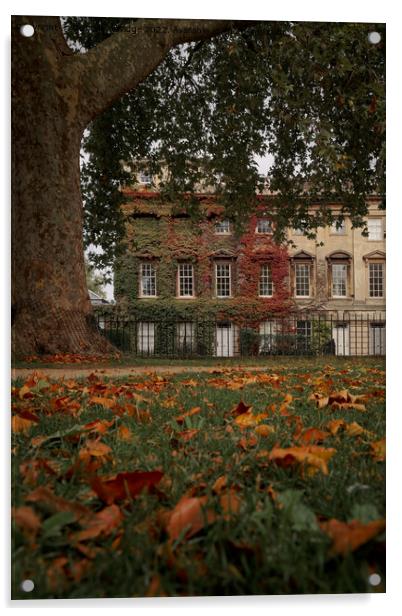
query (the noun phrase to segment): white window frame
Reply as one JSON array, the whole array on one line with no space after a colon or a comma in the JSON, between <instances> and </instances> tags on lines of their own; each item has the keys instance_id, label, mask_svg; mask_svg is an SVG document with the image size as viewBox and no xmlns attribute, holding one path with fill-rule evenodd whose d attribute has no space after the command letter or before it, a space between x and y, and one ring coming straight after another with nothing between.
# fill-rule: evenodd
<instances>
[{"instance_id":1,"label":"white window frame","mask_svg":"<svg viewBox=\"0 0 402 616\"><path fill-rule=\"evenodd\" d=\"M137 323L137 349L141 354L152 355L155 353L156 326L154 322L142 321Z\"/></svg>"},{"instance_id":2,"label":"white window frame","mask_svg":"<svg viewBox=\"0 0 402 616\"><path fill-rule=\"evenodd\" d=\"M348 263L337 263L331 262L331 297L341 299L348 297ZM340 267L345 269L338 271L344 271L344 276L345 294L339 295L334 293L334 284L335 278L334 273L335 269Z\"/></svg>"},{"instance_id":3,"label":"white window frame","mask_svg":"<svg viewBox=\"0 0 402 616\"><path fill-rule=\"evenodd\" d=\"M368 295L370 299L383 299L385 296L385 272L384 263L382 262L373 261L368 263ZM381 274L381 278L373 276L371 270L379 267L380 265ZM375 283L381 283L377 286L381 286L381 295L375 293ZM373 289L372 287L372 281L373 283ZM372 295L372 290L374 291Z\"/></svg>"},{"instance_id":4,"label":"white window frame","mask_svg":"<svg viewBox=\"0 0 402 616\"><path fill-rule=\"evenodd\" d=\"M215 223L214 228L214 233L218 235L230 235L231 233L231 227L230 222L228 219L224 219Z\"/></svg>"},{"instance_id":5,"label":"white window frame","mask_svg":"<svg viewBox=\"0 0 402 616\"><path fill-rule=\"evenodd\" d=\"M342 236L346 235L346 222L344 218L342 221L336 220L333 222L330 228L330 234L333 235Z\"/></svg>"},{"instance_id":6,"label":"white window frame","mask_svg":"<svg viewBox=\"0 0 402 616\"><path fill-rule=\"evenodd\" d=\"M225 298L232 297L232 264L227 262L220 263L215 263L215 294L217 298ZM219 276L219 279L229 280L229 294L222 295L218 293L218 272L220 267L228 268L228 276Z\"/></svg>"},{"instance_id":7,"label":"white window frame","mask_svg":"<svg viewBox=\"0 0 402 616\"><path fill-rule=\"evenodd\" d=\"M311 297L311 264L304 262L295 262L294 267L294 290L296 298L307 298ZM297 293L297 288L298 268L300 267L307 268L308 278L307 277L308 283L308 294L302 294L302 295Z\"/></svg>"},{"instance_id":8,"label":"white window frame","mask_svg":"<svg viewBox=\"0 0 402 616\"><path fill-rule=\"evenodd\" d=\"M195 323L189 321L187 322L181 322L177 323L176 335L177 345L179 350L183 350L187 349L193 351L195 347L196 338L195 333Z\"/></svg>"},{"instance_id":9,"label":"white window frame","mask_svg":"<svg viewBox=\"0 0 402 616\"><path fill-rule=\"evenodd\" d=\"M261 219L257 219L256 227L255 229L255 233L261 235L272 235L273 233L272 224L271 220L270 220L266 218L259 218ZM268 223L269 230L262 230L260 229L260 225L266 224L264 223Z\"/></svg>"},{"instance_id":10,"label":"white window frame","mask_svg":"<svg viewBox=\"0 0 402 616\"><path fill-rule=\"evenodd\" d=\"M153 298L157 297L157 274L155 264L151 262L142 262L140 265L139 288L139 296L142 298ZM154 285L155 293L153 294L148 293L144 293L144 281L147 276L154 279ZM144 273L144 269L148 267L150 268L151 274L152 275L148 275Z\"/></svg>"},{"instance_id":11,"label":"white window frame","mask_svg":"<svg viewBox=\"0 0 402 616\"><path fill-rule=\"evenodd\" d=\"M258 283L258 293L259 297L272 297L273 295L272 267L270 263L265 263L260 266L259 278ZM266 284L270 287L271 291L270 293L261 293L261 289L264 284ZM264 273L264 270L267 271L267 274Z\"/></svg>"},{"instance_id":12,"label":"white window frame","mask_svg":"<svg viewBox=\"0 0 402 616\"><path fill-rule=\"evenodd\" d=\"M383 219L378 217L377 218L373 217L367 219L367 227L369 235L368 235L367 239L370 241L382 241L383 239ZM378 237L370 237L370 231L369 227L370 223L378 223L380 224L376 225L378 232Z\"/></svg>"},{"instance_id":13,"label":"white window frame","mask_svg":"<svg viewBox=\"0 0 402 616\"><path fill-rule=\"evenodd\" d=\"M305 234L306 233L304 228L302 227L293 227L292 230L292 234L296 236L304 236ZM303 221L305 222L303 219L301 222L303 225Z\"/></svg>"},{"instance_id":14,"label":"white window frame","mask_svg":"<svg viewBox=\"0 0 402 616\"><path fill-rule=\"evenodd\" d=\"M152 178L151 174L147 171L142 170L142 171L139 172L139 183L144 184L151 184L152 182Z\"/></svg>"},{"instance_id":15,"label":"white window frame","mask_svg":"<svg viewBox=\"0 0 402 616\"><path fill-rule=\"evenodd\" d=\"M259 335L260 339L259 346L259 353L266 352L272 352L275 348L276 344L276 340L279 334L279 325L273 320L269 320L259 323Z\"/></svg>"},{"instance_id":16,"label":"white window frame","mask_svg":"<svg viewBox=\"0 0 402 616\"><path fill-rule=\"evenodd\" d=\"M192 263L179 263L177 269L177 297L182 298L195 298L194 283L194 267ZM190 293L181 293L181 282L183 281L184 288L186 286L185 283L186 280L191 280L191 284L192 292ZM181 268L190 268L191 276L187 274L188 275L182 275Z\"/></svg>"}]
</instances>

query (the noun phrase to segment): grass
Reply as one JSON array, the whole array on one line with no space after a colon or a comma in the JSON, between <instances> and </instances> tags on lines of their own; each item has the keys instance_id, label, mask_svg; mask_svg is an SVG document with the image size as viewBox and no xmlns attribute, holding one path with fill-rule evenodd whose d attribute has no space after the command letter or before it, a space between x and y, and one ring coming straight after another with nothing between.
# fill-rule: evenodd
<instances>
[{"instance_id":1,"label":"grass","mask_svg":"<svg viewBox=\"0 0 402 616\"><path fill-rule=\"evenodd\" d=\"M30 395L20 397L22 379L14 382L15 411L30 410L38 415L40 422L13 434L13 507L31 507L40 521L40 527L31 532L26 523L13 523L13 599L268 594L385 592L385 540L382 533L347 554L332 554L331 540L318 523L332 518L345 522L358 518L363 524L385 516L385 495L384 462L373 459L370 443L385 437L384 380L384 361L325 359L326 363L294 359L270 361L266 373L281 376L279 383L253 382L247 369L242 389L231 389L236 380L229 366L219 374L184 374L165 377L135 375L118 379L88 380L29 384ZM119 472L163 470L164 475L157 489L118 502L124 520L116 530L85 542L85 555L71 538L80 527L75 517L55 510L54 503L32 502L26 497L42 484L71 503L81 503L96 513L106 507L89 487L89 473L67 473L89 439L88 433L76 427L98 419L115 421L100 439L112 449L109 455L91 460L101 463L98 475L113 475ZM329 474L320 471L310 475L306 466L279 467L265 455L276 446L289 447L296 444L295 426L323 428L334 418L356 423L369 432L354 436L342 431L325 439L323 446L337 449L328 464ZM186 539L186 526L178 539L170 542L164 519L186 492L196 497L207 495L216 519ZM325 388L335 391L347 388L352 394L370 394L365 410L318 408L307 398L312 392ZM242 400L253 407L254 414L276 405L262 421L275 430L266 437L256 435L255 426L241 430L230 411ZM147 399L135 402L140 410L148 411L152 421L146 422L89 400L94 395L110 398L123 410L132 392ZM222 475L234 490L239 509L226 516L212 487ZM199 405L202 409L179 425L175 417ZM34 579L35 589L29 595L19 588L23 579ZM286 408L291 417L278 412L288 392L293 398ZM371 573L380 573L382 585L371 587L368 580ZM182 439L182 431L198 430L189 441ZM47 460L55 472L51 475L37 460ZM132 440L123 440L121 426L129 428ZM53 436L36 446L38 436Z\"/></svg>"},{"instance_id":2,"label":"grass","mask_svg":"<svg viewBox=\"0 0 402 616\"><path fill-rule=\"evenodd\" d=\"M99 368L179 366L195 368L199 366L213 367L264 366L274 370L278 363L284 365L289 359L293 366L307 366L317 370L322 364L330 362L332 366L342 368L346 361L357 361L361 367L375 366L384 361L383 357L371 357L347 358L339 356L310 357L302 356L287 357L277 356L265 356L217 358L212 357L202 358L171 358L150 356L142 357L130 354L122 353L120 357L108 359L104 362L82 361L75 363L52 362L36 361L30 362L19 360L13 361L12 367L17 369L22 368L36 369L51 368L55 369L76 368Z\"/></svg>"}]
</instances>

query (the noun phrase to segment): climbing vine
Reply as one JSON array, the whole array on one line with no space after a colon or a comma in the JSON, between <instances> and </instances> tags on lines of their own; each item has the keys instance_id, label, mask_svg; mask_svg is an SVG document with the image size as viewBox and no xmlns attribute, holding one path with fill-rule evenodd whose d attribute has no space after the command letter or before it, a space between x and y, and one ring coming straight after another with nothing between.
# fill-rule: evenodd
<instances>
[{"instance_id":1,"label":"climbing vine","mask_svg":"<svg viewBox=\"0 0 402 616\"><path fill-rule=\"evenodd\" d=\"M205 208L206 216L199 223L184 215L175 214L165 205L147 204L139 209L128 208L126 219L125 251L115 266L115 291L118 313L138 319L155 320L169 319L206 321L228 319L239 325L246 323L256 326L271 315L282 315L291 310L292 306L288 282L289 266L287 249L275 243L271 235L258 235L255 231L258 216L262 215L263 209L251 217L247 229L240 234L234 231L227 235L216 234L214 225L219 215L214 207ZM218 258L232 263L232 298L214 298L214 264ZM151 260L156 269L157 298L139 298L139 279L140 263ZM194 268L194 282L195 298L177 298L177 269L180 262L192 263ZM258 297L258 288L261 265L267 263L271 266L273 286L273 297Z\"/></svg>"}]
</instances>

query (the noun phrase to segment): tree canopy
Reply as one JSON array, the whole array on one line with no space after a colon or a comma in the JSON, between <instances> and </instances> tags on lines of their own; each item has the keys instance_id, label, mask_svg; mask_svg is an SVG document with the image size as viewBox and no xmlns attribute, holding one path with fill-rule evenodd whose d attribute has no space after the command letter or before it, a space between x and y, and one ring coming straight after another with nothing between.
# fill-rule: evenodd
<instances>
[{"instance_id":1,"label":"tree canopy","mask_svg":"<svg viewBox=\"0 0 402 616\"><path fill-rule=\"evenodd\" d=\"M367 195L377 193L385 207L385 25L361 23L255 22L235 22L232 29L213 38L174 47L152 73L134 89L118 100L88 126L82 145L84 153L81 176L85 218L84 239L86 246L97 245L103 249L102 254L91 253L91 260L98 267L110 267L118 251L124 228L120 205L124 198L119 188L133 179L122 165L122 161L146 161L149 172L157 174L162 164L168 167L170 176L160 188L164 199L181 204L183 194L192 194L200 180L213 185L230 218L240 226L255 204L256 194L268 185L273 194L272 203L277 239L283 239L286 227L303 225L307 232L332 221L332 213L325 204L338 202L356 227L363 224ZM113 33L129 25L135 29L135 20L70 17L63 22L70 45L78 51L91 49ZM255 158L272 156L272 163L265 177L261 175ZM368 36L373 30L381 34L381 42L372 45ZM307 208L312 203L322 203L321 209L312 217ZM196 210L197 200L186 199L187 206Z\"/></svg>"}]
</instances>

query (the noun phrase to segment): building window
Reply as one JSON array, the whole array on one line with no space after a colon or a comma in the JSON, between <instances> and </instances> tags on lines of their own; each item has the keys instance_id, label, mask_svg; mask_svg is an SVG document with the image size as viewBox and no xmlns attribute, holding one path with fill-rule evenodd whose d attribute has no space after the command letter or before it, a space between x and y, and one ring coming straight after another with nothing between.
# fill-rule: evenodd
<instances>
[{"instance_id":1,"label":"building window","mask_svg":"<svg viewBox=\"0 0 402 616\"><path fill-rule=\"evenodd\" d=\"M179 350L184 353L189 353L193 351L195 347L195 324L192 322L183 322L177 324L177 328L176 332L177 336L177 345Z\"/></svg>"},{"instance_id":2,"label":"building window","mask_svg":"<svg viewBox=\"0 0 402 616\"><path fill-rule=\"evenodd\" d=\"M383 239L382 234L382 218L369 218L367 221L368 239L372 241L379 241Z\"/></svg>"},{"instance_id":3,"label":"building window","mask_svg":"<svg viewBox=\"0 0 402 616\"><path fill-rule=\"evenodd\" d=\"M259 354L269 354L275 351L278 334L278 324L273 321L265 321L259 324L259 330L260 339L259 346Z\"/></svg>"},{"instance_id":4,"label":"building window","mask_svg":"<svg viewBox=\"0 0 402 616\"><path fill-rule=\"evenodd\" d=\"M150 355L154 354L155 350L155 323L151 322L139 322L137 332L137 349L140 354Z\"/></svg>"},{"instance_id":5,"label":"building window","mask_svg":"<svg viewBox=\"0 0 402 616\"><path fill-rule=\"evenodd\" d=\"M149 172L147 171L141 171L139 174L139 179L140 183L145 184L151 184L152 180L152 178Z\"/></svg>"},{"instance_id":6,"label":"building window","mask_svg":"<svg viewBox=\"0 0 402 616\"><path fill-rule=\"evenodd\" d=\"M272 269L270 264L263 264L260 269L259 286L259 296L264 297L272 297L273 293Z\"/></svg>"},{"instance_id":7,"label":"building window","mask_svg":"<svg viewBox=\"0 0 402 616\"><path fill-rule=\"evenodd\" d=\"M369 333L369 355L385 355L386 349L386 330L385 323L371 323Z\"/></svg>"},{"instance_id":8,"label":"building window","mask_svg":"<svg viewBox=\"0 0 402 616\"><path fill-rule=\"evenodd\" d=\"M384 293L384 288L383 263L369 263L369 297L373 298L378 297L382 298Z\"/></svg>"},{"instance_id":9,"label":"building window","mask_svg":"<svg viewBox=\"0 0 402 616\"><path fill-rule=\"evenodd\" d=\"M332 265L332 297L347 297L347 264L342 264L337 263Z\"/></svg>"},{"instance_id":10,"label":"building window","mask_svg":"<svg viewBox=\"0 0 402 616\"><path fill-rule=\"evenodd\" d=\"M153 263L142 263L140 270L140 297L156 297L156 269Z\"/></svg>"},{"instance_id":11,"label":"building window","mask_svg":"<svg viewBox=\"0 0 402 616\"><path fill-rule=\"evenodd\" d=\"M338 235L345 235L346 233L346 227L345 220L337 220L331 225L330 232L331 234Z\"/></svg>"},{"instance_id":12,"label":"building window","mask_svg":"<svg viewBox=\"0 0 402 616\"><path fill-rule=\"evenodd\" d=\"M231 264L227 263L215 263L216 273L216 293L217 297L231 297Z\"/></svg>"},{"instance_id":13,"label":"building window","mask_svg":"<svg viewBox=\"0 0 402 616\"><path fill-rule=\"evenodd\" d=\"M179 297L194 297L194 277L193 264L183 263L178 265L178 293Z\"/></svg>"},{"instance_id":14,"label":"building window","mask_svg":"<svg viewBox=\"0 0 402 616\"><path fill-rule=\"evenodd\" d=\"M301 236L305 235L305 230L306 220L304 219L303 218L300 222L300 226L298 227L294 227L292 233L293 231L293 235Z\"/></svg>"},{"instance_id":15,"label":"building window","mask_svg":"<svg viewBox=\"0 0 402 616\"><path fill-rule=\"evenodd\" d=\"M256 229L256 233L261 234L272 234L273 230L272 229L272 224L270 220L263 218L262 219L258 219Z\"/></svg>"},{"instance_id":16,"label":"building window","mask_svg":"<svg viewBox=\"0 0 402 616\"><path fill-rule=\"evenodd\" d=\"M295 297L310 297L310 265L305 263L295 263Z\"/></svg>"},{"instance_id":17,"label":"building window","mask_svg":"<svg viewBox=\"0 0 402 616\"><path fill-rule=\"evenodd\" d=\"M311 321L305 320L298 320L296 326L296 337L297 335L296 345L298 350L306 351L310 349L312 334L312 326Z\"/></svg>"},{"instance_id":18,"label":"building window","mask_svg":"<svg viewBox=\"0 0 402 616\"><path fill-rule=\"evenodd\" d=\"M230 229L230 221L228 220L221 220L223 221L216 222L215 225L215 233L218 234L230 234L231 230Z\"/></svg>"}]
</instances>

